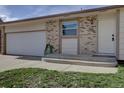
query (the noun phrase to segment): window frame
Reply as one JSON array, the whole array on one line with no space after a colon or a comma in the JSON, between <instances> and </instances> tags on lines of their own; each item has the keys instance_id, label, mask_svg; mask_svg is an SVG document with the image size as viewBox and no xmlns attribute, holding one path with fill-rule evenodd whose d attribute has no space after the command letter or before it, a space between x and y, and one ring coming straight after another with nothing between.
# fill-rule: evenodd
<instances>
[{"instance_id":1,"label":"window frame","mask_svg":"<svg viewBox=\"0 0 124 93\"><path fill-rule=\"evenodd\" d=\"M76 20L63 20L61 23L61 33L62 37L77 37L78 35L78 21ZM77 23L76 34L77 35L63 35L63 23L66 22L76 22Z\"/></svg>"}]
</instances>

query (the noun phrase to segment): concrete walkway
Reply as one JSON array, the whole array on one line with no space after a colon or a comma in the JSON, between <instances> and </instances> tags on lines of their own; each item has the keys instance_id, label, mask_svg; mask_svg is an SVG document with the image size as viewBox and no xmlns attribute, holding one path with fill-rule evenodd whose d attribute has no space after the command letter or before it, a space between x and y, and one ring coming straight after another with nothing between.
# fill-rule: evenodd
<instances>
[{"instance_id":1,"label":"concrete walkway","mask_svg":"<svg viewBox=\"0 0 124 93\"><path fill-rule=\"evenodd\" d=\"M0 72L13 69L22 68L42 68L51 70L64 71L80 72L93 73L116 73L117 71L117 67L112 68L110 67L102 67L86 66L73 65L67 64L63 64L49 63L41 61L41 59L39 58L34 57L32 58L33 57L28 57L14 56L0 55Z\"/></svg>"}]
</instances>

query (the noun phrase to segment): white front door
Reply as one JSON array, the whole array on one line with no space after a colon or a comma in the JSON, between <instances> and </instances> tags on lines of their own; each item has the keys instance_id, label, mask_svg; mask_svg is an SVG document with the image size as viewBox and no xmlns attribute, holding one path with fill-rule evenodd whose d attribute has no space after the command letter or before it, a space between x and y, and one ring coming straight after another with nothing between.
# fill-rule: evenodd
<instances>
[{"instance_id":1,"label":"white front door","mask_svg":"<svg viewBox=\"0 0 124 93\"><path fill-rule=\"evenodd\" d=\"M98 52L101 53L109 53L110 54L115 55L116 49L116 18L114 14L109 14L111 15L107 14L106 15L102 15L98 17Z\"/></svg>"}]
</instances>

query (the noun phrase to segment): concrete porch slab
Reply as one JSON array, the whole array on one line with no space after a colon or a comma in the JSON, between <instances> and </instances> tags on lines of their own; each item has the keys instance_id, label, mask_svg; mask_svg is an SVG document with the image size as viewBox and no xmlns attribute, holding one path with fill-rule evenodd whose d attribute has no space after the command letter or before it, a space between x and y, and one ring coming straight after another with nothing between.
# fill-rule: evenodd
<instances>
[{"instance_id":1,"label":"concrete porch slab","mask_svg":"<svg viewBox=\"0 0 124 93\"><path fill-rule=\"evenodd\" d=\"M14 56L0 55L0 72L9 70L13 69L24 68L40 68L59 71L65 72L69 71L70 72L78 72L93 73L115 73L119 70L118 69L117 67L102 67L86 66L73 65L69 64L60 64L52 63L44 62L40 60L32 60L24 59L20 59L20 56Z\"/></svg>"},{"instance_id":2,"label":"concrete porch slab","mask_svg":"<svg viewBox=\"0 0 124 93\"><path fill-rule=\"evenodd\" d=\"M54 63L65 64L80 65L85 66L94 66L109 67L113 67L117 66L118 63L117 62L115 57L106 56L100 57L102 56L98 57L100 56L86 55L67 55L55 54L52 54L48 55L42 58L42 61L50 62Z\"/></svg>"},{"instance_id":3,"label":"concrete porch slab","mask_svg":"<svg viewBox=\"0 0 124 93\"><path fill-rule=\"evenodd\" d=\"M59 54L48 54L50 55L46 55L45 58L52 58L61 59L65 59L78 60L89 61L91 61L100 62L98 61L103 62L112 62L116 60L115 57L105 56L102 57L93 55L67 55L63 54L65 55Z\"/></svg>"}]
</instances>

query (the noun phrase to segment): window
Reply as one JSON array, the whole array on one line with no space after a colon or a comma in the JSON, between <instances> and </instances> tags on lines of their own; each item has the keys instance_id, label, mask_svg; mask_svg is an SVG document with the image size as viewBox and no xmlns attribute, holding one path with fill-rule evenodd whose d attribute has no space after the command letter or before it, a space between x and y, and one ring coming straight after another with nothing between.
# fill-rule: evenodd
<instances>
[{"instance_id":1,"label":"window","mask_svg":"<svg viewBox=\"0 0 124 93\"><path fill-rule=\"evenodd\" d=\"M66 21L68 22L63 22L62 25L62 32L63 36L77 35L77 31L78 25L76 21Z\"/></svg>"}]
</instances>

